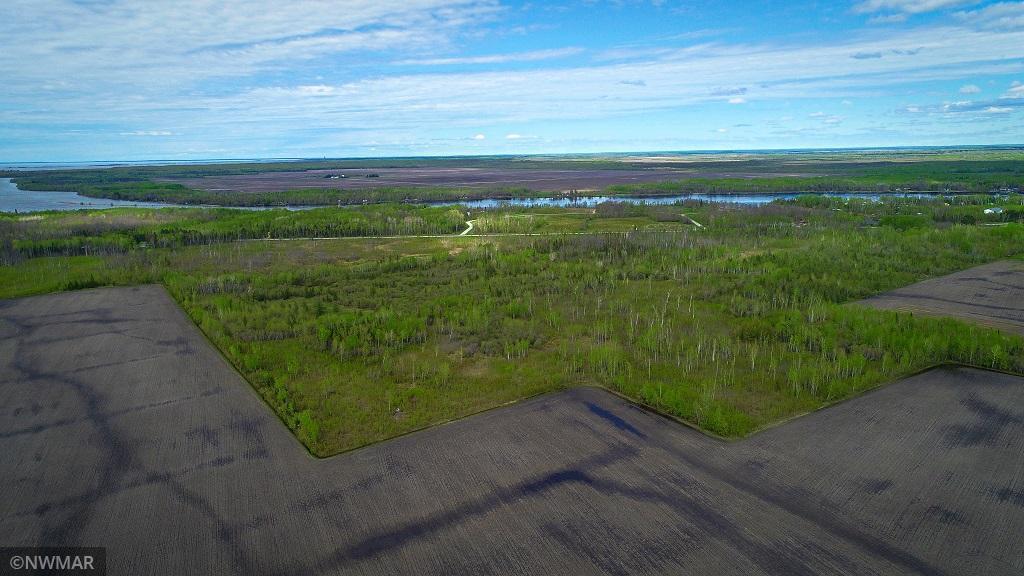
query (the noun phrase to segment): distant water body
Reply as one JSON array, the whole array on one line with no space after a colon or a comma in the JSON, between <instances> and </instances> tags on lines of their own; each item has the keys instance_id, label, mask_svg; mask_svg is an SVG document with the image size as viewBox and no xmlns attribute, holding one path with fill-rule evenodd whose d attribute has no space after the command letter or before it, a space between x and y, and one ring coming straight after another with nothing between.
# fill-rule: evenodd
<instances>
[{"instance_id":1,"label":"distant water body","mask_svg":"<svg viewBox=\"0 0 1024 576\"><path fill-rule=\"evenodd\" d=\"M112 200L86 197L73 192L59 191L34 191L22 190L13 183L10 178L0 178L0 212L32 212L52 210L67 210L98 209L129 206L144 207L166 207L170 204L151 202L139 202Z\"/></svg>"},{"instance_id":2,"label":"distant water body","mask_svg":"<svg viewBox=\"0 0 1024 576\"><path fill-rule=\"evenodd\" d=\"M669 205L687 201L696 201L750 205L764 205L776 200L790 200L799 197L801 193L729 194L691 193L693 194L657 196L610 196L527 198L471 200L458 202L434 202L433 205L459 205L478 209L495 208L503 206L528 207L592 207L607 202L653 205ZM855 197L878 200L883 195L866 193L817 193L825 196L847 198ZM913 197L935 197L928 193L893 193L886 196Z\"/></svg>"},{"instance_id":3,"label":"distant water body","mask_svg":"<svg viewBox=\"0 0 1024 576\"><path fill-rule=\"evenodd\" d=\"M592 207L605 202L617 202L654 205L667 205L689 200L750 205L766 204L778 199L795 199L799 193L781 193L752 195L736 194L695 194L660 196L600 196L569 198L561 197L469 200L457 202L434 202L429 204L441 206L459 205L474 209L498 208L503 206L524 207ZM60 211L122 207L182 207L182 205L153 202L122 201L86 197L74 192L60 191L35 191L21 190L8 178L0 178L0 212L33 212L53 210ZM857 197L871 199L880 199L881 195L869 193L834 193L825 195L846 198ZM902 197L934 197L931 193L898 193ZM291 210L298 210L316 208L309 206L285 206ZM263 210L271 207L245 207L238 209Z\"/></svg>"},{"instance_id":4,"label":"distant water body","mask_svg":"<svg viewBox=\"0 0 1024 576\"><path fill-rule=\"evenodd\" d=\"M300 158L259 158L257 159L213 159L191 160L153 160L131 161L89 161L67 162L0 162L0 170L36 171L47 170L87 169L138 166L200 165L221 164L229 163L234 164L300 161Z\"/></svg>"}]
</instances>

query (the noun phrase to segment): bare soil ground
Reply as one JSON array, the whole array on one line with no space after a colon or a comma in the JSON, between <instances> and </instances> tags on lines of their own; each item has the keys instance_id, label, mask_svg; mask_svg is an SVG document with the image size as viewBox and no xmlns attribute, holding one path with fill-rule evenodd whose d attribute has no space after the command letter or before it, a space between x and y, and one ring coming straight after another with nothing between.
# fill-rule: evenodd
<instances>
[{"instance_id":1,"label":"bare soil ground","mask_svg":"<svg viewBox=\"0 0 1024 576\"><path fill-rule=\"evenodd\" d=\"M163 180L202 190L215 191L264 192L297 189L330 189L353 190L388 187L445 187L483 189L508 188L524 188L541 191L560 192L574 190L599 190L611 185L671 181L689 178L743 178L792 175L757 172L723 172L705 173L684 169L658 168L629 170L608 169L600 170L511 169L427 167L423 168L365 168L350 170L318 170L168 179ZM331 175L340 176L335 179L327 178ZM378 177L366 177L376 173Z\"/></svg>"},{"instance_id":2,"label":"bare soil ground","mask_svg":"<svg viewBox=\"0 0 1024 576\"><path fill-rule=\"evenodd\" d=\"M1024 335L1024 261L1009 260L987 264L938 278L917 283L864 300L860 303L876 308L897 310L936 316L949 316L1018 334Z\"/></svg>"},{"instance_id":3,"label":"bare soil ground","mask_svg":"<svg viewBox=\"0 0 1024 576\"><path fill-rule=\"evenodd\" d=\"M604 391L584 388L548 395L325 460L312 459L248 386L208 343L161 287L91 290L0 302L0 546L81 544L107 546L110 574L743 574L1019 574L1024 572L1024 466L1024 379L971 369L943 368L919 375L735 443L723 443L638 408Z\"/></svg>"}]
</instances>

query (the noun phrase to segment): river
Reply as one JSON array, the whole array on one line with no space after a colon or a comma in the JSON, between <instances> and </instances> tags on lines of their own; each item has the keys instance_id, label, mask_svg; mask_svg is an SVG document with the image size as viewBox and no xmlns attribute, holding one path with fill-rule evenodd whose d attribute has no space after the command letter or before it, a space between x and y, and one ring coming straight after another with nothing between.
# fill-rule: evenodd
<instances>
[{"instance_id":1,"label":"river","mask_svg":"<svg viewBox=\"0 0 1024 576\"><path fill-rule=\"evenodd\" d=\"M34 191L22 190L13 183L10 178L0 178L0 212L32 212L52 210L62 210L98 209L127 206L144 207L167 207L172 205L161 203L124 201L93 198L82 196L74 192L56 191Z\"/></svg>"},{"instance_id":2,"label":"river","mask_svg":"<svg viewBox=\"0 0 1024 576\"><path fill-rule=\"evenodd\" d=\"M459 205L474 209L494 208L502 206L535 207L591 207L604 202L619 202L661 205L693 200L751 205L766 204L778 199L792 199L798 197L798 193L746 194L695 194L663 196L599 196L572 198L559 197L470 200L458 202L436 202L431 205ZM58 191L33 191L21 190L8 178L0 178L0 212L32 212L54 210L102 209L116 207L150 207L154 208L180 206L166 203L112 200L86 197L74 192ZM851 197L878 199L881 195L869 193L832 193L826 195L846 198ZM903 197L933 197L933 194L908 192L897 194ZM288 209L307 209L315 207L302 206L288 207ZM241 209L257 210L268 209L265 207L249 207Z\"/></svg>"}]
</instances>

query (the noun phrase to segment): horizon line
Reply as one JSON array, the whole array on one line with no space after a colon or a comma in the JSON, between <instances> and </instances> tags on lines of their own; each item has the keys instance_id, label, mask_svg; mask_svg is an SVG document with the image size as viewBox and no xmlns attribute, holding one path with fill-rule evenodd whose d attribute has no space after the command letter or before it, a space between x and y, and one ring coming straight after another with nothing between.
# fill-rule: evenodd
<instances>
[{"instance_id":1,"label":"horizon line","mask_svg":"<svg viewBox=\"0 0 1024 576\"><path fill-rule=\"evenodd\" d=\"M237 162L254 163L278 161L284 162L406 159L462 159L519 158L563 156L568 157L649 155L662 154L688 155L699 154L805 153L820 152L947 150L992 149L1024 149L1024 143L1002 143L998 144L916 145L834 147L757 148L658 150L605 151L597 152L575 152L468 154L443 154L355 156L237 157L203 158L183 159L161 158L134 160L119 159L61 160L34 160L16 161L0 160L0 170L10 170L19 165L98 165L109 164L113 166L121 164L144 165L164 165L180 163L224 163Z\"/></svg>"}]
</instances>

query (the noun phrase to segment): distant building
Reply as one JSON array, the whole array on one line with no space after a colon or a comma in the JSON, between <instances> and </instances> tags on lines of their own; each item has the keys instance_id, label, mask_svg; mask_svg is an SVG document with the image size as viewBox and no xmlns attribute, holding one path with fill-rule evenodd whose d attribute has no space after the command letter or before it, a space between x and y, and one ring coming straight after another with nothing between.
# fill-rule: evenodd
<instances>
[{"instance_id":1,"label":"distant building","mask_svg":"<svg viewBox=\"0 0 1024 576\"><path fill-rule=\"evenodd\" d=\"M992 208L988 208L984 210L984 214L993 214L997 215L1003 213L1003 208L999 207L994 207Z\"/></svg>"}]
</instances>

